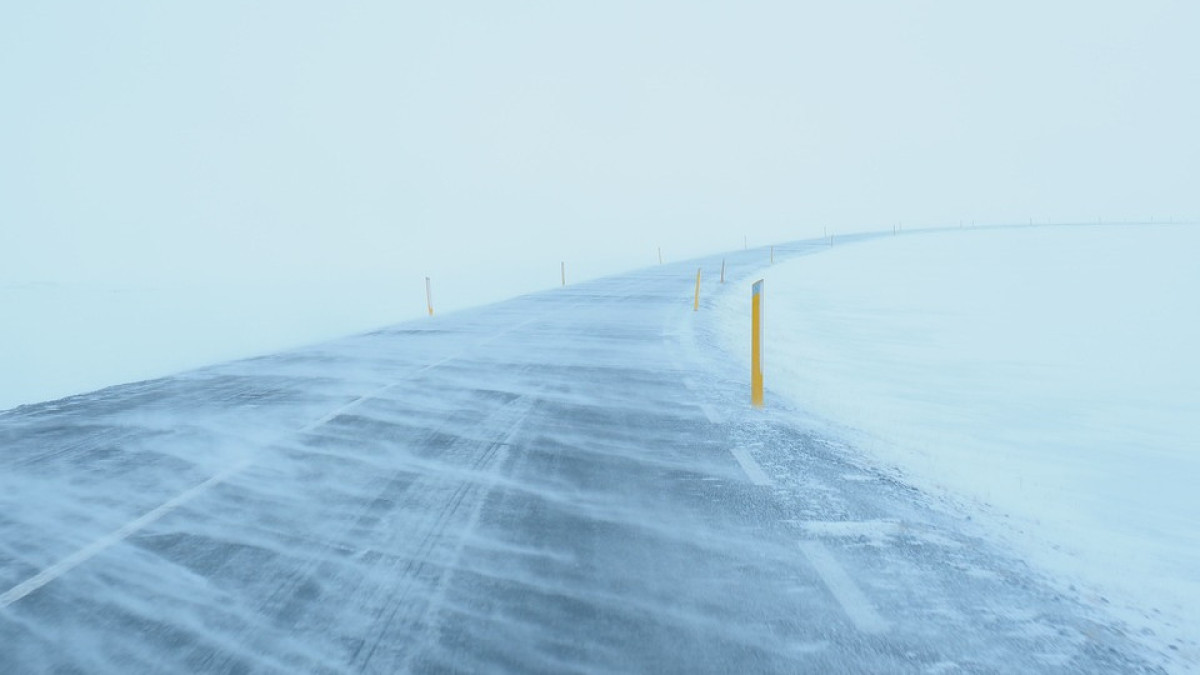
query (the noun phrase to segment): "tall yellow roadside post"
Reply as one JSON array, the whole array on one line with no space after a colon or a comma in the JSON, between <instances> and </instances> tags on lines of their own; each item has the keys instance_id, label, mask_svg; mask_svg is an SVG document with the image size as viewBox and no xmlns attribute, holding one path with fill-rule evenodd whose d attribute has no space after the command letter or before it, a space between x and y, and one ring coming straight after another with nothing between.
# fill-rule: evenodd
<instances>
[{"instance_id":1,"label":"tall yellow roadside post","mask_svg":"<svg viewBox=\"0 0 1200 675\"><path fill-rule=\"evenodd\" d=\"M694 301L694 311L698 311L699 305L699 300L701 280L701 269L703 268L698 268L696 278Z\"/></svg>"},{"instance_id":2,"label":"tall yellow roadside post","mask_svg":"<svg viewBox=\"0 0 1200 675\"><path fill-rule=\"evenodd\" d=\"M763 280L759 280L752 285L752 334L751 357L751 383L752 405L758 409L764 406L762 361L762 347L763 341L762 322Z\"/></svg>"},{"instance_id":3,"label":"tall yellow roadside post","mask_svg":"<svg viewBox=\"0 0 1200 675\"><path fill-rule=\"evenodd\" d=\"M427 276L425 279L426 283L427 299L427 307L429 316L433 316L434 312L431 296L431 285L430 278Z\"/></svg>"}]
</instances>

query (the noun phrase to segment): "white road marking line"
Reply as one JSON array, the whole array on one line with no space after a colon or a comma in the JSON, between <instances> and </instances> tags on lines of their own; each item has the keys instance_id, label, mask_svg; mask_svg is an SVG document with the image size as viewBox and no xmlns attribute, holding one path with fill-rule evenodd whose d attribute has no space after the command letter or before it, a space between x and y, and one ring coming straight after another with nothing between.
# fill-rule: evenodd
<instances>
[{"instance_id":1,"label":"white road marking line","mask_svg":"<svg viewBox=\"0 0 1200 675\"><path fill-rule=\"evenodd\" d=\"M395 382L384 386L372 392L363 395L342 406L341 406L312 422L299 428L297 431L301 433L308 433L323 425L354 408L366 401L375 397L387 390L395 386ZM418 373L433 367L438 364L434 364L420 369Z\"/></svg>"},{"instance_id":2,"label":"white road marking line","mask_svg":"<svg viewBox=\"0 0 1200 675\"><path fill-rule=\"evenodd\" d=\"M863 593L833 556L824 543L816 540L806 540L799 543L800 548L844 611L861 633L876 634L886 632L890 626L878 613Z\"/></svg>"},{"instance_id":3,"label":"white road marking line","mask_svg":"<svg viewBox=\"0 0 1200 675\"><path fill-rule=\"evenodd\" d=\"M249 464L251 460L244 460L185 491L135 520L104 536L13 587L0 596L0 608L6 607L53 581L108 548L158 520L178 507L210 488L223 482Z\"/></svg>"},{"instance_id":4,"label":"white road marking line","mask_svg":"<svg viewBox=\"0 0 1200 675\"><path fill-rule=\"evenodd\" d=\"M0 595L0 609L5 608L60 577L107 549L157 521L178 507L207 490L222 483L251 464L253 459L245 459L188 489L134 520L80 549L14 586ZM464 350L425 366L398 380L361 396L308 424L296 429L301 433L308 433L349 410L395 386L404 379L429 370L462 356L468 350ZM531 317L472 345L476 347L494 340L538 318Z\"/></svg>"},{"instance_id":5,"label":"white road marking line","mask_svg":"<svg viewBox=\"0 0 1200 675\"><path fill-rule=\"evenodd\" d=\"M697 404L709 422L715 425L719 425L723 423L723 418L716 410L713 406L706 402L702 402ZM682 382L687 389L694 393L699 392L700 388L697 382L691 377L683 377Z\"/></svg>"},{"instance_id":6,"label":"white road marking line","mask_svg":"<svg viewBox=\"0 0 1200 675\"><path fill-rule=\"evenodd\" d=\"M709 403L701 403L699 406L709 422L715 425L719 425L723 423L723 418Z\"/></svg>"},{"instance_id":7,"label":"white road marking line","mask_svg":"<svg viewBox=\"0 0 1200 675\"><path fill-rule=\"evenodd\" d=\"M762 469L761 467L745 449L741 448L732 448L730 451L752 483L756 485L765 486L771 486L772 482Z\"/></svg>"}]
</instances>

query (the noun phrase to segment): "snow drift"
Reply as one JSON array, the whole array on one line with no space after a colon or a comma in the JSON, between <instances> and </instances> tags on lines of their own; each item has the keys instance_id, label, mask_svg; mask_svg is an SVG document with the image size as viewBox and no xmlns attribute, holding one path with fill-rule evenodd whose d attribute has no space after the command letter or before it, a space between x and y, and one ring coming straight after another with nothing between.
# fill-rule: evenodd
<instances>
[{"instance_id":1,"label":"snow drift","mask_svg":"<svg viewBox=\"0 0 1200 675\"><path fill-rule=\"evenodd\" d=\"M1041 569L1050 571L1087 601L1108 606L1144 634L1165 639L1200 634L1200 428L1200 321L1194 307L1200 292L1200 226L1158 226L1029 228L949 231L896 236L829 250L766 269L765 372L768 397L782 395L840 429L870 458L892 466L925 490L958 498ZM742 294L729 294L719 302L727 348L748 360L748 305Z\"/></svg>"}]
</instances>

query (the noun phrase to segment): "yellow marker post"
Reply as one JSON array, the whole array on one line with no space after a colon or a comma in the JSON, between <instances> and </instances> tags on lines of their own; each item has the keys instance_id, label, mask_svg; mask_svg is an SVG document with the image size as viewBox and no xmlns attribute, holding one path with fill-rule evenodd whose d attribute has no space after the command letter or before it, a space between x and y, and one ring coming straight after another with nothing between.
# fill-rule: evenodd
<instances>
[{"instance_id":1,"label":"yellow marker post","mask_svg":"<svg viewBox=\"0 0 1200 675\"><path fill-rule=\"evenodd\" d=\"M751 361L751 385L752 405L757 408L762 408L764 404L762 362L762 347L763 341L762 322L763 280L759 280L752 285L752 330Z\"/></svg>"},{"instance_id":2,"label":"yellow marker post","mask_svg":"<svg viewBox=\"0 0 1200 675\"><path fill-rule=\"evenodd\" d=\"M725 270L726 262L724 258L723 258L722 262L720 278L720 283L724 284L725 278Z\"/></svg>"},{"instance_id":3,"label":"yellow marker post","mask_svg":"<svg viewBox=\"0 0 1200 675\"><path fill-rule=\"evenodd\" d=\"M565 286L565 261L564 261L562 262L561 263L561 280L562 286L566 287Z\"/></svg>"},{"instance_id":4,"label":"yellow marker post","mask_svg":"<svg viewBox=\"0 0 1200 675\"><path fill-rule=\"evenodd\" d=\"M432 317L434 313L431 296L431 285L430 278L426 277L427 304L428 314Z\"/></svg>"},{"instance_id":5,"label":"yellow marker post","mask_svg":"<svg viewBox=\"0 0 1200 675\"><path fill-rule=\"evenodd\" d=\"M696 278L694 301L694 311L698 311L699 306L699 302L701 279L701 268L698 268Z\"/></svg>"}]
</instances>

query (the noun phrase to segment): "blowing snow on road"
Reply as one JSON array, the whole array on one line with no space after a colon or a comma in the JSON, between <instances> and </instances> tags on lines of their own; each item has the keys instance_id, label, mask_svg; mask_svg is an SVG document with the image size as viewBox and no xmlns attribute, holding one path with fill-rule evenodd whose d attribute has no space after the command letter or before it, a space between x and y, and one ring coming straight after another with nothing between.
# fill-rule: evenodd
<instances>
[{"instance_id":1,"label":"blowing snow on road","mask_svg":"<svg viewBox=\"0 0 1200 675\"><path fill-rule=\"evenodd\" d=\"M606 0L602 2L50 1L0 4L0 674L705 673L1200 673L1200 326L1195 307L1200 291L1200 3Z\"/></svg>"},{"instance_id":2,"label":"blowing snow on road","mask_svg":"<svg viewBox=\"0 0 1200 675\"><path fill-rule=\"evenodd\" d=\"M848 440L812 423L768 388L768 409L752 411L739 358L722 350L722 303L741 301L768 252L754 249L727 256L726 283L719 282L720 257L657 267L297 350L0 413L4 471L0 476L0 671L395 672L408 671L755 672L1154 671L1168 658L1126 634L1118 618L1060 588L954 509L873 466ZM699 312L691 309L695 265L705 268ZM797 245L776 253L777 260L826 248Z\"/></svg>"},{"instance_id":3,"label":"blowing snow on road","mask_svg":"<svg viewBox=\"0 0 1200 675\"><path fill-rule=\"evenodd\" d=\"M1143 224L949 230L883 238L773 267L766 274L771 292L771 338L765 347L774 387L818 424L846 439L873 462L926 491L963 502L964 509L1041 570L1050 571L1067 593L1120 616L1136 634L1196 666L1200 631L1200 500L1194 486L1200 475L1200 387L1200 322L1193 305L1200 292L1200 226ZM744 345L749 338L743 301L731 296L722 301L723 345L746 362Z\"/></svg>"}]
</instances>

